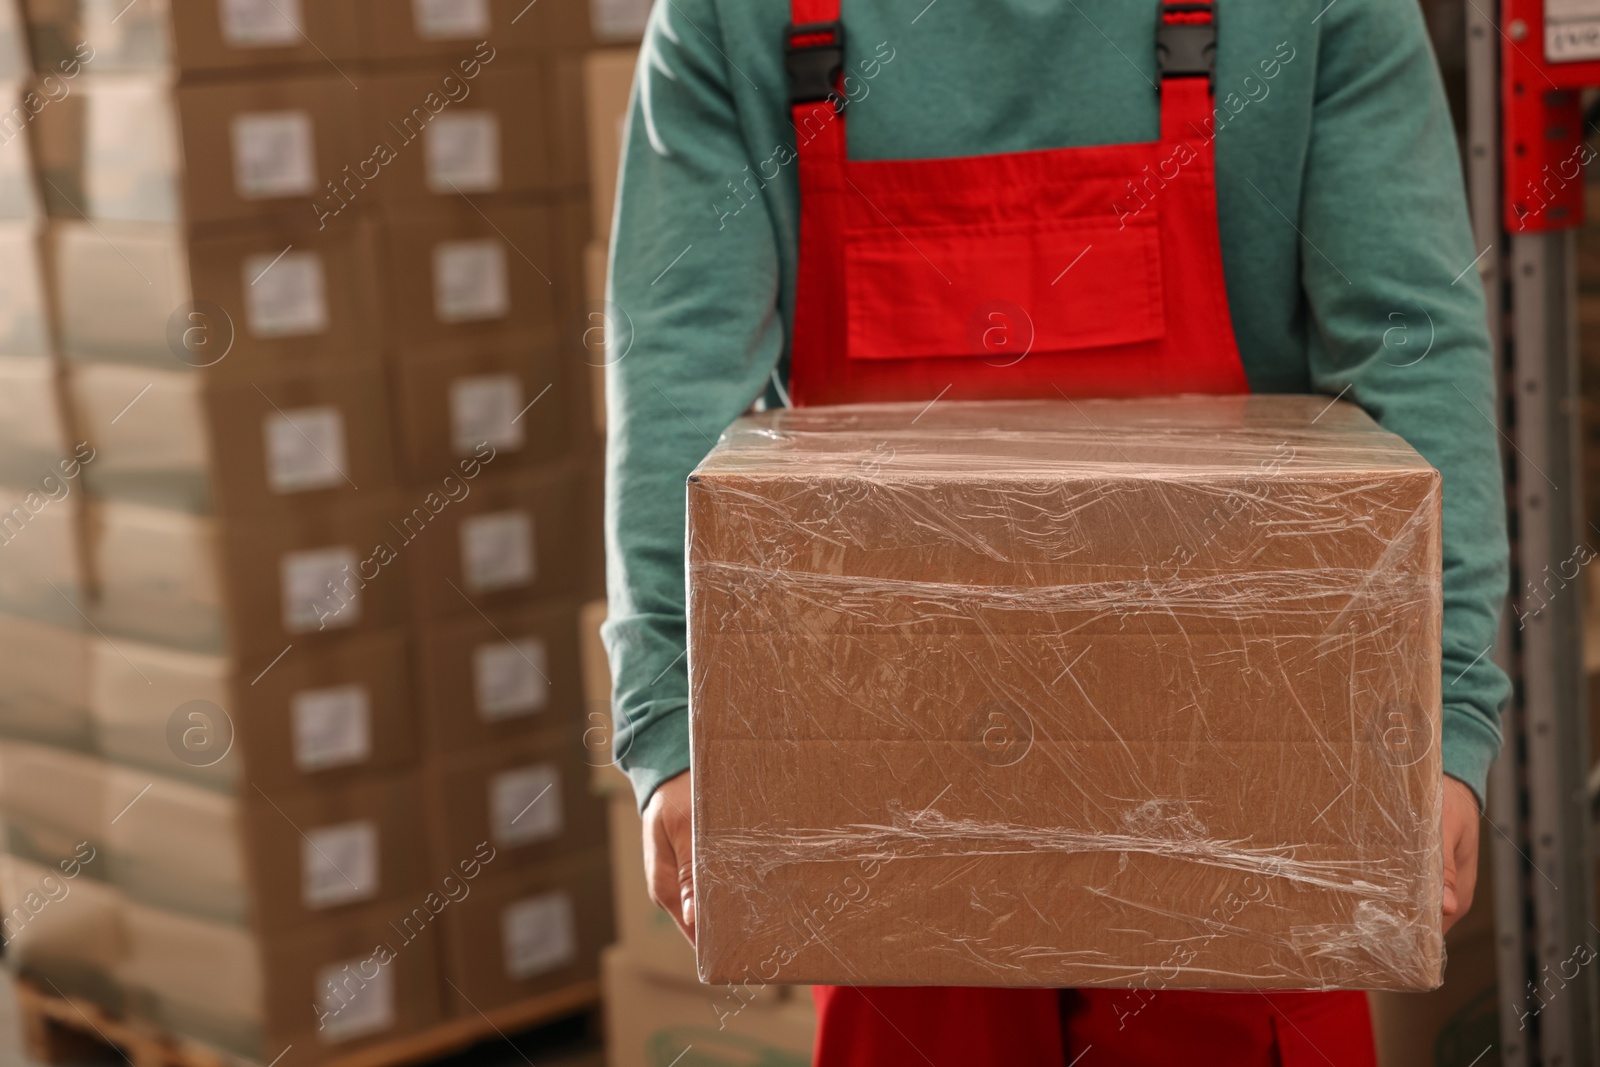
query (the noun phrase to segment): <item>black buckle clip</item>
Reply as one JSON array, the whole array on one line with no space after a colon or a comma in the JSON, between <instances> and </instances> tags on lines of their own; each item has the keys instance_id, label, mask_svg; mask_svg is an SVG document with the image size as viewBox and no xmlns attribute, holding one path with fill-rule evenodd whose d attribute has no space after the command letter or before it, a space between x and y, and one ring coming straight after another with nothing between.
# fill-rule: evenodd
<instances>
[{"instance_id":1,"label":"black buckle clip","mask_svg":"<svg viewBox=\"0 0 1600 1067\"><path fill-rule=\"evenodd\" d=\"M1162 78L1206 76L1214 90L1217 35L1217 14L1214 4L1203 2L1167 2L1158 4L1157 43L1158 70ZM1168 15L1205 14L1210 17L1205 21L1168 21Z\"/></svg>"},{"instance_id":2,"label":"black buckle clip","mask_svg":"<svg viewBox=\"0 0 1600 1067\"><path fill-rule=\"evenodd\" d=\"M836 84L844 67L844 31L841 21L790 24L786 31L785 65L790 89L789 97L791 106L828 100L836 95Z\"/></svg>"}]
</instances>

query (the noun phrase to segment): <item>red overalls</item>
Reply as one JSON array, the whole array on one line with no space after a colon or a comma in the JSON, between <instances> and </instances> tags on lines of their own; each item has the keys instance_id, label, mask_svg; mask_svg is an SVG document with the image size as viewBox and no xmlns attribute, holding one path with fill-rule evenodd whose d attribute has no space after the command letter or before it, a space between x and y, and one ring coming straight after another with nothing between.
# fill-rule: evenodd
<instances>
[{"instance_id":1,"label":"red overalls","mask_svg":"<svg viewBox=\"0 0 1600 1067\"><path fill-rule=\"evenodd\" d=\"M849 95L838 0L792 0L787 49L802 211L789 392L796 406L877 401L1248 392L1226 301L1216 210L1210 99L1216 28L1211 3L1164 2L1158 20L1162 138L1156 142L927 160L857 161L847 158L844 108L834 105ZM822 1067L1077 1067L1191 1064L1197 1067L1373 1067L1376 1062L1365 994L874 987L816 987L819 1022L815 1062Z\"/></svg>"}]
</instances>

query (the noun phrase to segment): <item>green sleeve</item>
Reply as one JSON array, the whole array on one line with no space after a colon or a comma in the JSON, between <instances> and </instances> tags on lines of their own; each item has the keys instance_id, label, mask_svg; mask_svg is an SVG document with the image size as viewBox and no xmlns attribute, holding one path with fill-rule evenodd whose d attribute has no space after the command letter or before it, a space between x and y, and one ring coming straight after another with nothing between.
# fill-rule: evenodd
<instances>
[{"instance_id":1,"label":"green sleeve","mask_svg":"<svg viewBox=\"0 0 1600 1067\"><path fill-rule=\"evenodd\" d=\"M1493 361L1454 132L1438 71L1418 5L1402 0L1343 0L1327 9L1323 21L1312 124L1300 211L1302 276L1311 315L1309 355L1315 388L1353 400L1418 450L1443 476L1443 765L1483 798L1488 767L1500 746L1500 710L1510 686L1493 653L1508 576L1505 505L1496 425ZM1254 180L1266 198L1274 196L1273 171L1264 167ZM1295 205L1276 203L1291 218Z\"/></svg>"},{"instance_id":2,"label":"green sleeve","mask_svg":"<svg viewBox=\"0 0 1600 1067\"><path fill-rule=\"evenodd\" d=\"M726 427L762 395L782 348L783 330L777 308L780 268L773 223L759 195L730 219L728 183L743 180L752 156L742 139L723 44L711 0L674 0L656 5L643 48L626 130L611 258L607 385L608 423L606 527L610 618L602 631L614 674L615 751L642 805L657 785L689 767L684 558L686 478Z\"/></svg>"}]
</instances>

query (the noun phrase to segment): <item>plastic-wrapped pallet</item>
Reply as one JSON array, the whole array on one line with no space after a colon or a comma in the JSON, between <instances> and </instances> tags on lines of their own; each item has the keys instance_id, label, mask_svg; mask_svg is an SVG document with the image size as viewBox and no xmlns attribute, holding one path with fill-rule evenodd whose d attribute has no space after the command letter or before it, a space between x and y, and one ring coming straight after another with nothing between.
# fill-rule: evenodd
<instances>
[{"instance_id":1,"label":"plastic-wrapped pallet","mask_svg":"<svg viewBox=\"0 0 1600 1067\"><path fill-rule=\"evenodd\" d=\"M737 421L688 481L689 624L699 973L706 981L1430 989L1441 976L1440 475L1356 408L1319 397L1262 397L868 406L773 412Z\"/></svg>"}]
</instances>

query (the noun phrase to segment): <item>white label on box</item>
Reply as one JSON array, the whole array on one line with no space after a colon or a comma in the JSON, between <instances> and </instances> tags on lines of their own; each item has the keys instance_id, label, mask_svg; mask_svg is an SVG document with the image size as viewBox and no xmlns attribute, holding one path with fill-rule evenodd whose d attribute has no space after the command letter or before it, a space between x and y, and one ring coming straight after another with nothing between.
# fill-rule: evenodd
<instances>
[{"instance_id":1,"label":"white label on box","mask_svg":"<svg viewBox=\"0 0 1600 1067\"><path fill-rule=\"evenodd\" d=\"M449 111L439 115L426 127L424 136L428 186L432 191L442 194L484 192L494 192L501 187L500 130L497 115L488 111Z\"/></svg>"},{"instance_id":2,"label":"white label on box","mask_svg":"<svg viewBox=\"0 0 1600 1067\"><path fill-rule=\"evenodd\" d=\"M595 37L602 41L631 39L635 40L643 36L651 8L650 0L590 0L591 26Z\"/></svg>"},{"instance_id":3,"label":"white label on box","mask_svg":"<svg viewBox=\"0 0 1600 1067\"><path fill-rule=\"evenodd\" d=\"M280 572L284 629L292 634L354 626L360 617L359 580L356 574L359 559L353 549L344 546L287 553L281 560Z\"/></svg>"},{"instance_id":4,"label":"white label on box","mask_svg":"<svg viewBox=\"0 0 1600 1067\"><path fill-rule=\"evenodd\" d=\"M524 444L523 429L518 420L523 408L521 382L514 374L500 374L458 378L450 384L450 402L453 446L459 455L471 455L486 442L499 450L517 450Z\"/></svg>"},{"instance_id":5,"label":"white label on box","mask_svg":"<svg viewBox=\"0 0 1600 1067\"><path fill-rule=\"evenodd\" d=\"M515 980L525 979L554 969L574 960L578 954L572 901L566 893L557 891L521 900L508 905L502 912L502 940L506 975Z\"/></svg>"},{"instance_id":6,"label":"white label on box","mask_svg":"<svg viewBox=\"0 0 1600 1067\"><path fill-rule=\"evenodd\" d=\"M541 711L547 706L549 695L546 651L543 641L528 637L508 643L499 641L478 646L474 651L474 671L477 709L481 718L491 722Z\"/></svg>"},{"instance_id":7,"label":"white label on box","mask_svg":"<svg viewBox=\"0 0 1600 1067\"><path fill-rule=\"evenodd\" d=\"M329 326L323 263L319 253L290 251L279 254L260 254L247 257L242 265L248 329L253 336L269 339L273 338L314 335L325 332Z\"/></svg>"},{"instance_id":8,"label":"white label on box","mask_svg":"<svg viewBox=\"0 0 1600 1067\"><path fill-rule=\"evenodd\" d=\"M437 319L446 323L489 320L506 316L510 309L509 287L504 249L497 238L444 242L435 246L433 255L435 308Z\"/></svg>"},{"instance_id":9,"label":"white label on box","mask_svg":"<svg viewBox=\"0 0 1600 1067\"><path fill-rule=\"evenodd\" d=\"M371 755L370 726L370 701L367 689L359 684L296 692L291 702L295 759L298 770L308 772L365 762Z\"/></svg>"},{"instance_id":10,"label":"white label on box","mask_svg":"<svg viewBox=\"0 0 1600 1067\"><path fill-rule=\"evenodd\" d=\"M299 0L220 0L220 17L223 40L233 47L266 47L297 44L301 41L302 24Z\"/></svg>"},{"instance_id":11,"label":"white label on box","mask_svg":"<svg viewBox=\"0 0 1600 1067\"><path fill-rule=\"evenodd\" d=\"M371 821L362 820L312 829L302 836L302 898L308 908L319 909L377 897L379 877L377 828Z\"/></svg>"},{"instance_id":12,"label":"white label on box","mask_svg":"<svg viewBox=\"0 0 1600 1067\"><path fill-rule=\"evenodd\" d=\"M517 587L530 583L535 575L532 518L524 511L505 511L469 517L462 522L460 529L463 579L472 592L489 592Z\"/></svg>"},{"instance_id":13,"label":"white label on box","mask_svg":"<svg viewBox=\"0 0 1600 1067\"><path fill-rule=\"evenodd\" d=\"M331 1044L384 1031L393 1027L396 1021L394 980L391 963L382 963L375 954L334 963L319 969L316 976L316 998L321 1009L317 1011L319 1040Z\"/></svg>"},{"instance_id":14,"label":"white label on box","mask_svg":"<svg viewBox=\"0 0 1600 1067\"><path fill-rule=\"evenodd\" d=\"M346 461L344 428L341 411L331 405L271 412L264 419L268 480L274 492L285 493L327 488L342 484Z\"/></svg>"},{"instance_id":15,"label":"white label on box","mask_svg":"<svg viewBox=\"0 0 1600 1067\"><path fill-rule=\"evenodd\" d=\"M414 20L417 36L425 40L447 40L487 36L490 29L490 14L488 0L413 0Z\"/></svg>"},{"instance_id":16,"label":"white label on box","mask_svg":"<svg viewBox=\"0 0 1600 1067\"><path fill-rule=\"evenodd\" d=\"M495 844L511 847L559 836L564 826L559 769L553 764L540 764L495 775L489 782L491 835Z\"/></svg>"},{"instance_id":17,"label":"white label on box","mask_svg":"<svg viewBox=\"0 0 1600 1067\"><path fill-rule=\"evenodd\" d=\"M236 189L244 199L262 199L312 194L315 186L315 173L313 127L311 117L303 111L245 113L235 116L231 125Z\"/></svg>"}]
</instances>

